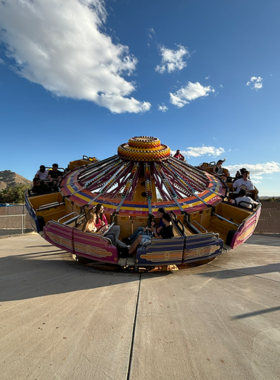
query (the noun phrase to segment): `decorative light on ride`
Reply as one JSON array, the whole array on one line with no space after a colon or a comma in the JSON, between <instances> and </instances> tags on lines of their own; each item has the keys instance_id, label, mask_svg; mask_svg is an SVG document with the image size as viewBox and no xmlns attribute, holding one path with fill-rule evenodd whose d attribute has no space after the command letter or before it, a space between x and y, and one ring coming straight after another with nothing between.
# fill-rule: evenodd
<instances>
[{"instance_id":1,"label":"decorative light on ride","mask_svg":"<svg viewBox=\"0 0 280 380\"><path fill-rule=\"evenodd\" d=\"M145 167L145 177L146 193L146 198L148 199L152 199L151 181L151 176L149 163L148 165L146 162Z\"/></svg>"}]
</instances>

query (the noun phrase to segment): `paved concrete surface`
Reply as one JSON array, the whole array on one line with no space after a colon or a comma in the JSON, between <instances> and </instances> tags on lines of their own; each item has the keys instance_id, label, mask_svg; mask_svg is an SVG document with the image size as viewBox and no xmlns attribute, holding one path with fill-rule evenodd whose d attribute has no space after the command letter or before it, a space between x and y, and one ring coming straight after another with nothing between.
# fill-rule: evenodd
<instances>
[{"instance_id":1,"label":"paved concrete surface","mask_svg":"<svg viewBox=\"0 0 280 380\"><path fill-rule=\"evenodd\" d=\"M71 261L66 253L50 245L36 234L0 239L0 378L5 380L78 379L148 380L165 379L280 379L280 237L253 236L242 246L205 265L170 273L138 274L104 272L84 267Z\"/></svg>"}]
</instances>

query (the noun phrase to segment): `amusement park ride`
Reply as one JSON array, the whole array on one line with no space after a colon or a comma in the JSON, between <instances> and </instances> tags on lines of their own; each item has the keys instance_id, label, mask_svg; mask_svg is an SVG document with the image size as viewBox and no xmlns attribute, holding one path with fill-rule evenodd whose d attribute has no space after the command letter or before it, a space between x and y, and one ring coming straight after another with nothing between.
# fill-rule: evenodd
<instances>
[{"instance_id":1,"label":"amusement park ride","mask_svg":"<svg viewBox=\"0 0 280 380\"><path fill-rule=\"evenodd\" d=\"M241 207L229 202L232 183L226 183L212 173L206 165L199 168L190 165L171 156L169 147L161 143L158 138L142 136L131 138L128 143L118 146L118 154L100 161L94 158L72 161L60 182L58 192L43 195L31 196L26 193L26 205L35 230L50 243L70 253L80 260L87 259L97 262L136 269L143 268L148 270L158 266L164 270L170 265L183 266L190 263L209 261L224 252L241 244L251 236L256 226L261 210L261 203L253 208ZM81 231L85 220L85 215L99 203L103 203L105 216L110 224L120 225L121 231L120 239L127 238L140 226L146 227L151 214L156 215L158 208L163 208L172 215L174 237L169 239L152 239L149 245L138 246L135 254L126 258L120 257L118 250L106 236L108 230L103 235Z\"/></svg>"}]
</instances>

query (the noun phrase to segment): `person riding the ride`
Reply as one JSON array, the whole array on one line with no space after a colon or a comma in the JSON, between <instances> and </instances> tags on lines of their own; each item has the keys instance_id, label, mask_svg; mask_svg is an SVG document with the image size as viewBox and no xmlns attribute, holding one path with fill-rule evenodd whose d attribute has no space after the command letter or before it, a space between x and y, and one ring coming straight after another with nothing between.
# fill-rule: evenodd
<instances>
[{"instance_id":1,"label":"person riding the ride","mask_svg":"<svg viewBox=\"0 0 280 380\"><path fill-rule=\"evenodd\" d=\"M145 235L139 235L132 245L129 248L129 254L132 254L137 248L139 244L143 245L145 244L146 245L150 243L152 238L153 237L159 239L165 239L172 238L174 235L173 230L172 219L169 213L164 213L162 217L163 222L165 226L161 228L160 232L157 232L157 228L154 226L152 227L152 237Z\"/></svg>"}]
</instances>

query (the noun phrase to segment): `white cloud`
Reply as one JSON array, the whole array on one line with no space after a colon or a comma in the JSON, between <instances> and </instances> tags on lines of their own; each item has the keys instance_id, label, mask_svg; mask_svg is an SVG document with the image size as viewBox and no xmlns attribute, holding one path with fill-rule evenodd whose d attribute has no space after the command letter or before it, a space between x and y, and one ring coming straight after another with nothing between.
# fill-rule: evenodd
<instances>
[{"instance_id":1,"label":"white cloud","mask_svg":"<svg viewBox=\"0 0 280 380\"><path fill-rule=\"evenodd\" d=\"M187 64L183 59L184 55L188 57L190 55L188 49L185 47L177 44L178 48L177 50L173 50L166 48L163 46L160 47L160 53L162 57L161 62L161 64L156 66L155 71L159 72L160 73L164 73L166 70L169 74L170 73L176 70L182 70L185 66L186 68Z\"/></svg>"},{"instance_id":2,"label":"white cloud","mask_svg":"<svg viewBox=\"0 0 280 380\"><path fill-rule=\"evenodd\" d=\"M224 153L226 151L222 148L216 148L212 146L204 146L200 147L189 147L185 149L187 150L181 150L180 153L188 157L198 157L207 155L208 156L213 156L215 157L220 155ZM175 154L175 151L171 151L172 154Z\"/></svg>"},{"instance_id":3,"label":"white cloud","mask_svg":"<svg viewBox=\"0 0 280 380\"><path fill-rule=\"evenodd\" d=\"M250 82L249 80L246 84L248 87L249 85L251 89L255 89L257 90L262 88L263 86L263 82L262 84L263 78L259 77L251 77Z\"/></svg>"},{"instance_id":4,"label":"white cloud","mask_svg":"<svg viewBox=\"0 0 280 380\"><path fill-rule=\"evenodd\" d=\"M223 85L221 83L219 87L222 88L223 88Z\"/></svg>"},{"instance_id":5,"label":"white cloud","mask_svg":"<svg viewBox=\"0 0 280 380\"><path fill-rule=\"evenodd\" d=\"M205 77L205 79L207 80L211 77L209 76Z\"/></svg>"},{"instance_id":6,"label":"white cloud","mask_svg":"<svg viewBox=\"0 0 280 380\"><path fill-rule=\"evenodd\" d=\"M5 64L4 60L0 58L0 64Z\"/></svg>"},{"instance_id":7,"label":"white cloud","mask_svg":"<svg viewBox=\"0 0 280 380\"><path fill-rule=\"evenodd\" d=\"M242 164L236 165L226 166L234 176L237 170L239 170L244 167L245 168L250 171L250 175L251 179L254 179L259 180L263 179L263 175L268 174L277 173L275 172L280 172L280 163L279 163L272 161L273 162L269 162L261 164Z\"/></svg>"},{"instance_id":8,"label":"white cloud","mask_svg":"<svg viewBox=\"0 0 280 380\"><path fill-rule=\"evenodd\" d=\"M185 87L183 87L176 92L174 93L170 93L170 102L180 108L184 106L189 103L189 102L198 98L208 96L210 92L214 92L216 91L209 86L205 87L204 87L198 82L195 83L189 82L188 83Z\"/></svg>"},{"instance_id":9,"label":"white cloud","mask_svg":"<svg viewBox=\"0 0 280 380\"><path fill-rule=\"evenodd\" d=\"M148 37L151 39L153 39L154 35L155 37L155 32L153 28L150 28L148 31Z\"/></svg>"},{"instance_id":10,"label":"white cloud","mask_svg":"<svg viewBox=\"0 0 280 380\"><path fill-rule=\"evenodd\" d=\"M159 104L158 106L158 110L164 112L166 112L168 109L167 105L166 107L164 103L162 103L161 107Z\"/></svg>"},{"instance_id":11,"label":"white cloud","mask_svg":"<svg viewBox=\"0 0 280 380\"><path fill-rule=\"evenodd\" d=\"M14 69L18 75L32 82L39 84L56 95L92 101L99 105L104 106L116 113L131 112L137 113L149 110L151 106L149 102L141 102L133 98L127 98L135 89L135 83L126 81L122 76L132 74L136 67L137 59L129 53L128 47L120 44L114 45L110 37L101 30L106 20L106 12L103 0L36 0L14 0L0 3L0 22L2 29L1 38L7 47L7 56L16 61Z\"/></svg>"}]
</instances>

